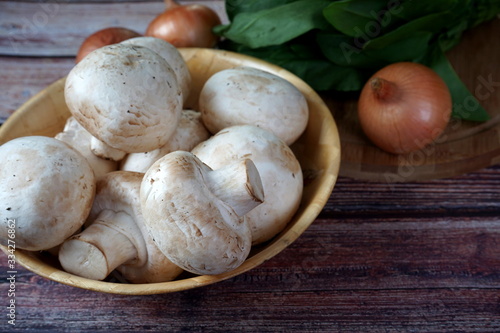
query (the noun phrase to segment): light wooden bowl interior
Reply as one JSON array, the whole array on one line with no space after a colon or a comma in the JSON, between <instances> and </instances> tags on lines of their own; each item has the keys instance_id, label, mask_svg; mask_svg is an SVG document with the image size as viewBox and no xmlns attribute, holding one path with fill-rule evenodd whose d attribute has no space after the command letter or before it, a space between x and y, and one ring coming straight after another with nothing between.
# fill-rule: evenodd
<instances>
[{"instance_id":1,"label":"light wooden bowl interior","mask_svg":"<svg viewBox=\"0 0 500 333\"><path fill-rule=\"evenodd\" d=\"M238 268L228 273L211 276L186 276L170 282L146 284L132 284L90 280L67 273L62 270L56 258L46 253L36 253L18 249L15 253L17 262L29 270L41 276L67 285L95 291L118 294L141 295L174 292L207 285L233 277L257 266L279 253L299 237L316 218L323 208L331 194L338 175L340 162L340 145L337 127L329 110L318 95L300 79L281 68L253 58L229 52L209 49L180 49L188 65L193 78L193 87L187 106L196 108L197 97L205 81L213 74L224 69L239 66L250 66L262 69L280 76L290 81L306 96L310 111L310 119L305 132L292 147L303 168L305 183L302 200L299 209L284 231L265 244L255 247L246 261ZM63 129L64 123L70 115L64 100L64 77L51 85L29 100L0 127L0 144L21 136L36 135L53 136Z\"/></svg>"}]
</instances>

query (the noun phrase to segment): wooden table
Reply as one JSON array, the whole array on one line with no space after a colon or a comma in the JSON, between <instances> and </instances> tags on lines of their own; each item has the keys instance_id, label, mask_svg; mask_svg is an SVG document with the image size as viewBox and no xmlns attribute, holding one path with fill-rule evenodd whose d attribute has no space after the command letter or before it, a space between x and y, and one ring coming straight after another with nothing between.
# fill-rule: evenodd
<instances>
[{"instance_id":1,"label":"wooden table","mask_svg":"<svg viewBox=\"0 0 500 333\"><path fill-rule=\"evenodd\" d=\"M268 331L399 332L500 332L500 169L499 165L448 179L398 184L376 183L340 177L326 206L311 227L283 252L251 271L221 283L183 292L146 296L124 296L92 292L63 285L38 276L19 266L15 277L16 329L7 323L10 282L6 254L0 254L0 332L16 330L54 332L101 331L112 332L183 331L264 332ZM147 24L163 7L162 2L116 1L52 1L41 3L30 1L0 1L0 118L2 122L23 103L37 92L67 73L74 64L74 55L81 41L93 31L113 25L144 31ZM202 1L223 14L223 1Z\"/></svg>"}]
</instances>

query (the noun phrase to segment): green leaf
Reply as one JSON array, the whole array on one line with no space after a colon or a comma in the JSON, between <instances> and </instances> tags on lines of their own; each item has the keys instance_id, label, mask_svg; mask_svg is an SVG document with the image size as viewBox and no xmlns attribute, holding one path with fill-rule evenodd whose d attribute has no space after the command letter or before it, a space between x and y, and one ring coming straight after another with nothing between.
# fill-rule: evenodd
<instances>
[{"instance_id":1,"label":"green leaf","mask_svg":"<svg viewBox=\"0 0 500 333\"><path fill-rule=\"evenodd\" d=\"M225 6L226 12L230 21L232 21L236 15L236 14L246 12L257 12L262 10L269 9L276 7L293 2L298 0L268 0L264 1L260 0L225 0Z\"/></svg>"},{"instance_id":2,"label":"green leaf","mask_svg":"<svg viewBox=\"0 0 500 333\"><path fill-rule=\"evenodd\" d=\"M474 97L461 80L446 57L443 51L436 45L431 53L429 53L424 61L431 68L444 80L448 87L452 96L453 106L452 117L462 119L478 122L483 122L489 120L490 116L475 97Z\"/></svg>"},{"instance_id":3,"label":"green leaf","mask_svg":"<svg viewBox=\"0 0 500 333\"><path fill-rule=\"evenodd\" d=\"M386 48L393 44L410 37L419 32L426 32L435 33L443 29L447 23L448 13L435 13L414 20L401 26L394 30L380 37L368 41L364 46L365 50Z\"/></svg>"},{"instance_id":4,"label":"green leaf","mask_svg":"<svg viewBox=\"0 0 500 333\"><path fill-rule=\"evenodd\" d=\"M374 59L382 60L386 62L386 65L393 63L405 61L412 61L423 56L427 51L427 49L433 37L432 32L418 31L407 37L382 48L371 50L365 50L367 54L371 56Z\"/></svg>"},{"instance_id":5,"label":"green leaf","mask_svg":"<svg viewBox=\"0 0 500 333\"><path fill-rule=\"evenodd\" d=\"M468 7L470 15L468 27L469 29L474 27L481 23L488 21L496 17L500 11L500 0L469 0L469 5Z\"/></svg>"},{"instance_id":6,"label":"green leaf","mask_svg":"<svg viewBox=\"0 0 500 333\"><path fill-rule=\"evenodd\" d=\"M395 16L406 21L411 21L421 17L429 15L429 14L447 11L457 5L457 3L464 2L461 0L438 0L440 1L432 0L420 0L416 1L412 0L407 0L405 1L400 1L400 5L391 12Z\"/></svg>"},{"instance_id":7,"label":"green leaf","mask_svg":"<svg viewBox=\"0 0 500 333\"><path fill-rule=\"evenodd\" d=\"M327 91L332 90L342 92L349 92L361 90L366 81L370 76L353 68L337 66L325 60L293 60L278 65L294 73L306 82L310 82L310 86L317 91Z\"/></svg>"},{"instance_id":8,"label":"green leaf","mask_svg":"<svg viewBox=\"0 0 500 333\"><path fill-rule=\"evenodd\" d=\"M349 66L357 68L370 69L378 69L391 63L403 61L412 61L425 55L430 41L434 34L427 32L418 32L406 38L398 41L383 48L368 50L357 47L352 41L353 39L344 35L331 33L318 33L317 38L318 44L326 58L338 65L343 66Z\"/></svg>"},{"instance_id":9,"label":"green leaf","mask_svg":"<svg viewBox=\"0 0 500 333\"><path fill-rule=\"evenodd\" d=\"M356 38L365 38L365 42L369 39L382 34L387 30L400 23L398 19L393 19L390 9L387 8L388 4L387 0L344 0L334 2L323 10L323 14L330 24L345 35Z\"/></svg>"},{"instance_id":10,"label":"green leaf","mask_svg":"<svg viewBox=\"0 0 500 333\"><path fill-rule=\"evenodd\" d=\"M353 68L338 66L318 55L313 48L306 44L295 41L294 42L281 45L253 49L246 46L229 41L225 41L222 45L222 48L259 58L282 67L293 73L309 84L315 91L324 91L331 90L347 92L355 91L359 91L363 86L370 74Z\"/></svg>"},{"instance_id":11,"label":"green leaf","mask_svg":"<svg viewBox=\"0 0 500 333\"><path fill-rule=\"evenodd\" d=\"M445 52L451 49L459 43L464 32L467 30L468 24L466 21L460 21L454 26L441 33L438 37L441 49Z\"/></svg>"},{"instance_id":12,"label":"green leaf","mask_svg":"<svg viewBox=\"0 0 500 333\"><path fill-rule=\"evenodd\" d=\"M317 43L324 56L330 61L340 66L366 68L372 68L376 66L381 66L382 64L378 62L374 65L374 60L365 53L362 49L362 45L357 45L353 38L339 33L320 32L316 36Z\"/></svg>"},{"instance_id":13,"label":"green leaf","mask_svg":"<svg viewBox=\"0 0 500 333\"><path fill-rule=\"evenodd\" d=\"M322 29L328 27L328 24L321 13L323 8L331 2L326 0L302 0L255 12L244 12L236 14L231 24L216 29L216 32L233 41L254 48L283 44L313 29Z\"/></svg>"},{"instance_id":14,"label":"green leaf","mask_svg":"<svg viewBox=\"0 0 500 333\"><path fill-rule=\"evenodd\" d=\"M387 64L402 61L420 62L434 69L443 79L449 87L454 103L453 116L473 121L485 121L490 117L461 81L446 58L444 53L458 43L465 31L483 22L494 18L500 11L500 0L402 0L398 1L374 0L226 0L226 9L231 23L217 27L214 31L225 37L221 47L260 58L289 70L297 75L318 91L331 90L342 92L359 91L374 72Z\"/></svg>"}]
</instances>

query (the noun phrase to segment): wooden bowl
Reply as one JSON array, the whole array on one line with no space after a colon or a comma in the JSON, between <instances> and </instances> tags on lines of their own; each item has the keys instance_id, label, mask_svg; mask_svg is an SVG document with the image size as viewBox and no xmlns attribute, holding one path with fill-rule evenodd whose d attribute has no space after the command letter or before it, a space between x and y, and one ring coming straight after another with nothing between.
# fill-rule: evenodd
<instances>
[{"instance_id":1,"label":"wooden bowl","mask_svg":"<svg viewBox=\"0 0 500 333\"><path fill-rule=\"evenodd\" d=\"M332 192L339 171L340 161L340 145L338 131L330 111L317 94L301 80L283 69L260 60L234 53L209 49L180 49L192 74L194 84L188 106L196 107L197 97L205 81L213 74L224 69L242 65L256 67L278 75L292 82L306 97L310 111L310 118L305 132L292 147L300 162L304 173L304 191L299 209L284 231L267 243L254 247L249 257L239 268L224 274L209 276L182 276L172 282L144 284L132 284L90 280L63 271L56 258L45 252L33 252L17 249L15 255L17 262L29 270L43 277L71 286L108 293L138 295L165 293L179 291L203 286L227 279L254 268L283 250L302 234L315 219L323 208ZM32 135L53 136L62 130L66 120L70 115L64 100L64 77L51 85L29 100L0 127L0 144L17 137ZM7 253L6 247L1 248Z\"/></svg>"}]
</instances>

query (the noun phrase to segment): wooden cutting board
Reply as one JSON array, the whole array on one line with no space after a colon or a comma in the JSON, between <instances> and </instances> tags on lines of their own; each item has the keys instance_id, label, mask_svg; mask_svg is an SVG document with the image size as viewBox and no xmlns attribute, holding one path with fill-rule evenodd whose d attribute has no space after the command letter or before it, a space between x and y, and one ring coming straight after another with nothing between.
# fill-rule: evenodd
<instances>
[{"instance_id":1,"label":"wooden cutting board","mask_svg":"<svg viewBox=\"0 0 500 333\"><path fill-rule=\"evenodd\" d=\"M440 178L448 178L500 163L500 44L497 39L500 32L500 19L496 19L466 33L461 43L448 54L451 63L465 84L491 116L490 121L483 123L476 123L453 119L445 132L436 142L423 150L404 155L395 155L384 152L372 144L365 136L360 128L356 112L357 105L356 100L339 100L337 96L322 96L331 110L337 123L341 140L342 157L340 175L357 179L392 183L418 181Z\"/></svg>"}]
</instances>

